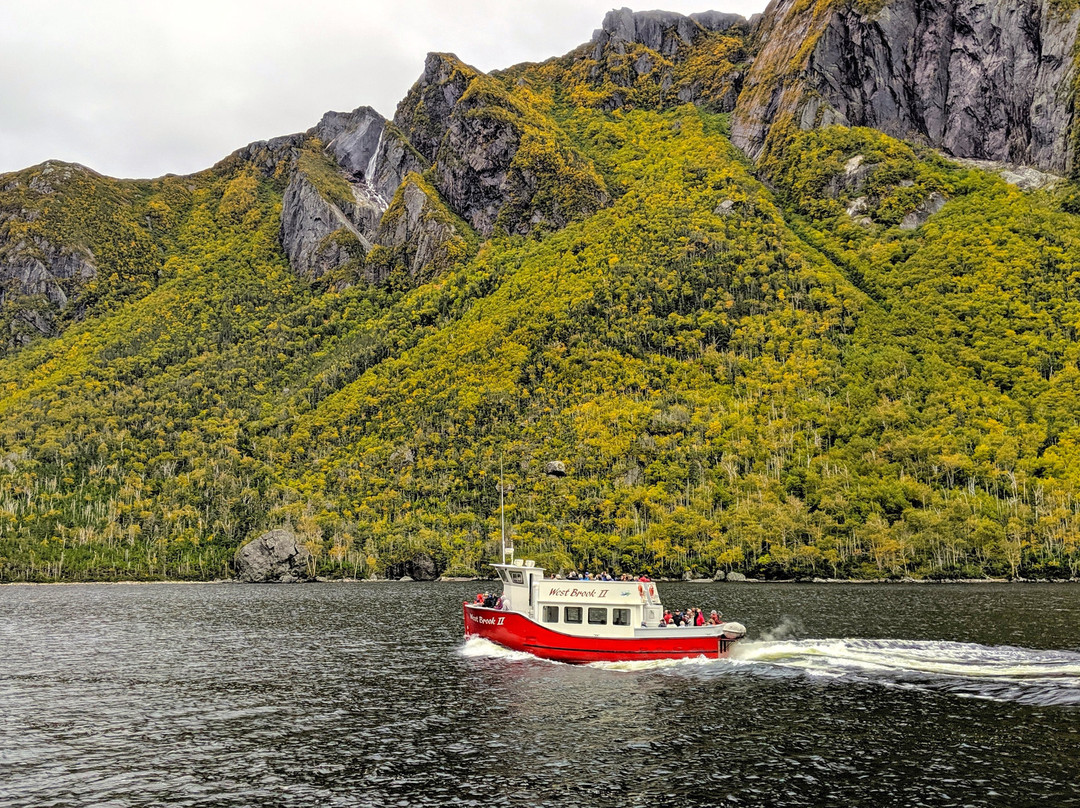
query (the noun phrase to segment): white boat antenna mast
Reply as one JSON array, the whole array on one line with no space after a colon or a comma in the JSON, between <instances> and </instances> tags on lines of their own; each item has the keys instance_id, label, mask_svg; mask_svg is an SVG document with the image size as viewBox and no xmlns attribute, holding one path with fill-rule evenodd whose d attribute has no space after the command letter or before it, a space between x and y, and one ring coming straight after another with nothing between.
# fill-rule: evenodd
<instances>
[{"instance_id":1,"label":"white boat antenna mast","mask_svg":"<svg viewBox=\"0 0 1080 808\"><path fill-rule=\"evenodd\" d=\"M502 563L506 565L508 552L507 538L505 524L505 516L504 493L505 490L503 472L503 462L500 458L500 481L499 485L500 501L500 515L501 533L502 555ZM513 563L514 548L512 542L509 546L509 551L510 563Z\"/></svg>"}]
</instances>

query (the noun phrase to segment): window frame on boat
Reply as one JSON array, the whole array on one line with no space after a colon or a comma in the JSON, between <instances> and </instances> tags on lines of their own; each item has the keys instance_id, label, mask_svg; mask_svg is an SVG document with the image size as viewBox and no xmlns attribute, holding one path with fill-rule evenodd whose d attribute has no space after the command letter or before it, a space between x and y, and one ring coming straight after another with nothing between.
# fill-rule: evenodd
<instances>
[{"instance_id":1,"label":"window frame on boat","mask_svg":"<svg viewBox=\"0 0 1080 808\"><path fill-rule=\"evenodd\" d=\"M607 607L595 607L589 606L587 616L589 625L608 625L608 611Z\"/></svg>"},{"instance_id":2,"label":"window frame on boat","mask_svg":"<svg viewBox=\"0 0 1080 808\"><path fill-rule=\"evenodd\" d=\"M612 620L611 624L614 626L632 626L631 609L615 607L616 608L612 608Z\"/></svg>"},{"instance_id":3,"label":"window frame on boat","mask_svg":"<svg viewBox=\"0 0 1080 808\"><path fill-rule=\"evenodd\" d=\"M560 607L556 605L543 605L542 622L549 623L559 623Z\"/></svg>"},{"instance_id":4,"label":"window frame on boat","mask_svg":"<svg viewBox=\"0 0 1080 808\"><path fill-rule=\"evenodd\" d=\"M511 582L515 584L522 585L524 584L524 574L522 571L514 570L509 570L509 574Z\"/></svg>"},{"instance_id":5,"label":"window frame on boat","mask_svg":"<svg viewBox=\"0 0 1080 808\"><path fill-rule=\"evenodd\" d=\"M565 606L563 614L564 622L568 624L583 624L583 607L577 606ZM575 620L571 615L575 613L576 611Z\"/></svg>"}]
</instances>

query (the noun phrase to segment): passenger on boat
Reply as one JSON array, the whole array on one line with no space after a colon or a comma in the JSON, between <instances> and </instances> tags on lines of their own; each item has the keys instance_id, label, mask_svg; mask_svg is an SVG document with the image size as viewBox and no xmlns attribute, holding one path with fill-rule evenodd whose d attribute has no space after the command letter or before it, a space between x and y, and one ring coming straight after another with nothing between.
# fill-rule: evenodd
<instances>
[{"instance_id":1,"label":"passenger on boat","mask_svg":"<svg viewBox=\"0 0 1080 808\"><path fill-rule=\"evenodd\" d=\"M484 593L478 593L474 602L477 605L483 605L485 597Z\"/></svg>"},{"instance_id":2,"label":"passenger on boat","mask_svg":"<svg viewBox=\"0 0 1080 808\"><path fill-rule=\"evenodd\" d=\"M709 625L720 625L722 621L722 617L718 613L716 610L712 610L710 614Z\"/></svg>"},{"instance_id":3,"label":"passenger on boat","mask_svg":"<svg viewBox=\"0 0 1080 808\"><path fill-rule=\"evenodd\" d=\"M673 625L673 615L670 610L666 610L663 616L662 623L663 626Z\"/></svg>"}]
</instances>

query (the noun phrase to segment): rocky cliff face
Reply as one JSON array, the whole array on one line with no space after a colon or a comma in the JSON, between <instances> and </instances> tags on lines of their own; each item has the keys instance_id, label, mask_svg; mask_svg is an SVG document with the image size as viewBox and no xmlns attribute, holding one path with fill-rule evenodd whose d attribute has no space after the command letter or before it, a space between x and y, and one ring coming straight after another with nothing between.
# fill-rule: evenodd
<instances>
[{"instance_id":1,"label":"rocky cliff face","mask_svg":"<svg viewBox=\"0 0 1080 808\"><path fill-rule=\"evenodd\" d=\"M363 256L371 247L371 243L340 206L326 199L305 174L297 171L283 196L281 230L283 247L295 272L317 278L327 274L357 255ZM365 213L377 213L376 209L367 207Z\"/></svg>"},{"instance_id":2,"label":"rocky cliff face","mask_svg":"<svg viewBox=\"0 0 1080 808\"><path fill-rule=\"evenodd\" d=\"M98 263L91 232L98 224L108 231L110 208L125 203L121 196L111 194L110 181L79 165L49 161L39 166L6 177L0 190L0 322L7 333L0 336L0 342L7 347L19 347L39 336L50 336L58 332L60 319L80 317L83 306L79 296L87 284L98 276ZM74 216L70 212L77 207L74 198L84 201L87 195L100 205L93 216ZM132 235L126 230L121 237Z\"/></svg>"},{"instance_id":3,"label":"rocky cliff face","mask_svg":"<svg viewBox=\"0 0 1080 808\"><path fill-rule=\"evenodd\" d=\"M446 268L457 258L465 254L467 247L465 239L453 220L453 216L437 196L417 174L411 174L402 184L382 220L376 239L382 250L382 256L372 256L373 280L380 281L393 269L400 268L413 278L427 279Z\"/></svg>"},{"instance_id":4,"label":"rocky cliff face","mask_svg":"<svg viewBox=\"0 0 1080 808\"><path fill-rule=\"evenodd\" d=\"M860 12L856 3L810 5L804 0L777 0L768 8L757 29L756 54L733 117L732 140L755 159L764 152L771 127L779 123L805 128L833 124L872 127L900 138L924 142L951 155L1032 165L1062 174L1074 169L1070 135L1075 118L1076 49L1080 10L1064 11L1050 0L892 0L876 11Z\"/></svg>"},{"instance_id":5,"label":"rocky cliff face","mask_svg":"<svg viewBox=\"0 0 1080 808\"><path fill-rule=\"evenodd\" d=\"M747 20L740 15L709 11L686 16L674 12L656 11L634 12L626 7L606 13L601 28L595 31L592 38L593 58L600 59L607 48L612 48L616 53L624 54L637 43L670 59L676 58L694 44L706 33L746 28Z\"/></svg>"},{"instance_id":6,"label":"rocky cliff face","mask_svg":"<svg viewBox=\"0 0 1080 808\"><path fill-rule=\"evenodd\" d=\"M608 196L601 180L586 159L568 147L546 118L510 98L501 84L448 54L429 54L423 75L399 106L394 121L422 155L433 161L434 185L453 210L485 237L499 231L521 234L563 226L573 218L590 213L607 203Z\"/></svg>"},{"instance_id":7,"label":"rocky cliff face","mask_svg":"<svg viewBox=\"0 0 1080 808\"><path fill-rule=\"evenodd\" d=\"M295 272L313 277L320 277L369 252L390 200L408 173L425 169L428 163L408 142L395 127L370 108L363 107L348 113L328 112L308 134L301 147L294 173L283 199L281 238L284 249Z\"/></svg>"},{"instance_id":8,"label":"rocky cliff face","mask_svg":"<svg viewBox=\"0 0 1080 808\"><path fill-rule=\"evenodd\" d=\"M657 11L634 12L626 7L608 12L600 29L594 32L591 42L577 56L586 78L598 92L597 105L605 109L658 103L705 103L728 113L733 108L745 74L745 41L750 29L748 21L739 15L711 11L687 16L671 12Z\"/></svg>"},{"instance_id":9,"label":"rocky cliff face","mask_svg":"<svg viewBox=\"0 0 1080 808\"><path fill-rule=\"evenodd\" d=\"M381 198L383 210L408 173L424 171L430 163L407 140L395 126L369 107L362 107L350 113L327 112L312 132L323 144L325 149L353 182L362 183Z\"/></svg>"}]
</instances>

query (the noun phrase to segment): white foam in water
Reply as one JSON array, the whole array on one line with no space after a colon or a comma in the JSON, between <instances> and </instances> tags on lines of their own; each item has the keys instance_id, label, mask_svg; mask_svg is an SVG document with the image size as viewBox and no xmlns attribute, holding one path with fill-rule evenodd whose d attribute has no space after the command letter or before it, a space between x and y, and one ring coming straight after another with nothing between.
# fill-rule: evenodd
<instances>
[{"instance_id":1,"label":"white foam in water","mask_svg":"<svg viewBox=\"0 0 1080 808\"><path fill-rule=\"evenodd\" d=\"M702 656L677 659L645 660L640 660L609 662L597 662L589 663L588 667L609 670L629 672L639 672L698 666L713 665L717 660L707 658Z\"/></svg>"},{"instance_id":2,"label":"white foam in water","mask_svg":"<svg viewBox=\"0 0 1080 808\"><path fill-rule=\"evenodd\" d=\"M975 697L1038 704L1059 704L1080 705L1080 654L1069 651L1044 651L1006 646L992 647L966 643L922 641L841 639L741 642L733 648L731 658L734 662L800 671L805 674L943 691Z\"/></svg>"},{"instance_id":3,"label":"white foam in water","mask_svg":"<svg viewBox=\"0 0 1080 808\"><path fill-rule=\"evenodd\" d=\"M488 658L512 661L546 661L526 652L513 651L482 637L473 636L467 639L457 652L462 656L472 658Z\"/></svg>"},{"instance_id":4,"label":"white foam in water","mask_svg":"<svg viewBox=\"0 0 1080 808\"><path fill-rule=\"evenodd\" d=\"M550 660L543 659L527 652L513 651L481 637L473 637L468 638L457 652L462 656L472 658L487 658L511 661L537 661L555 665L565 664ZM704 657L693 657L684 659L640 660L613 662L595 662L582 666L600 669L629 672L637 672L659 670L667 668L706 665L716 663Z\"/></svg>"},{"instance_id":5,"label":"white foam in water","mask_svg":"<svg viewBox=\"0 0 1080 808\"><path fill-rule=\"evenodd\" d=\"M1080 706L1080 653L1069 651L1044 651L1008 646L988 646L955 642L852 639L745 641L735 644L728 659L713 660L700 657L681 659L590 663L587 667L630 673L677 671L692 673L695 669L752 671L800 674L819 678L948 693L969 697L1043 705ZM560 664L540 659L528 653L512 651L482 638L472 637L458 649L461 656L516 661L537 661Z\"/></svg>"}]
</instances>

